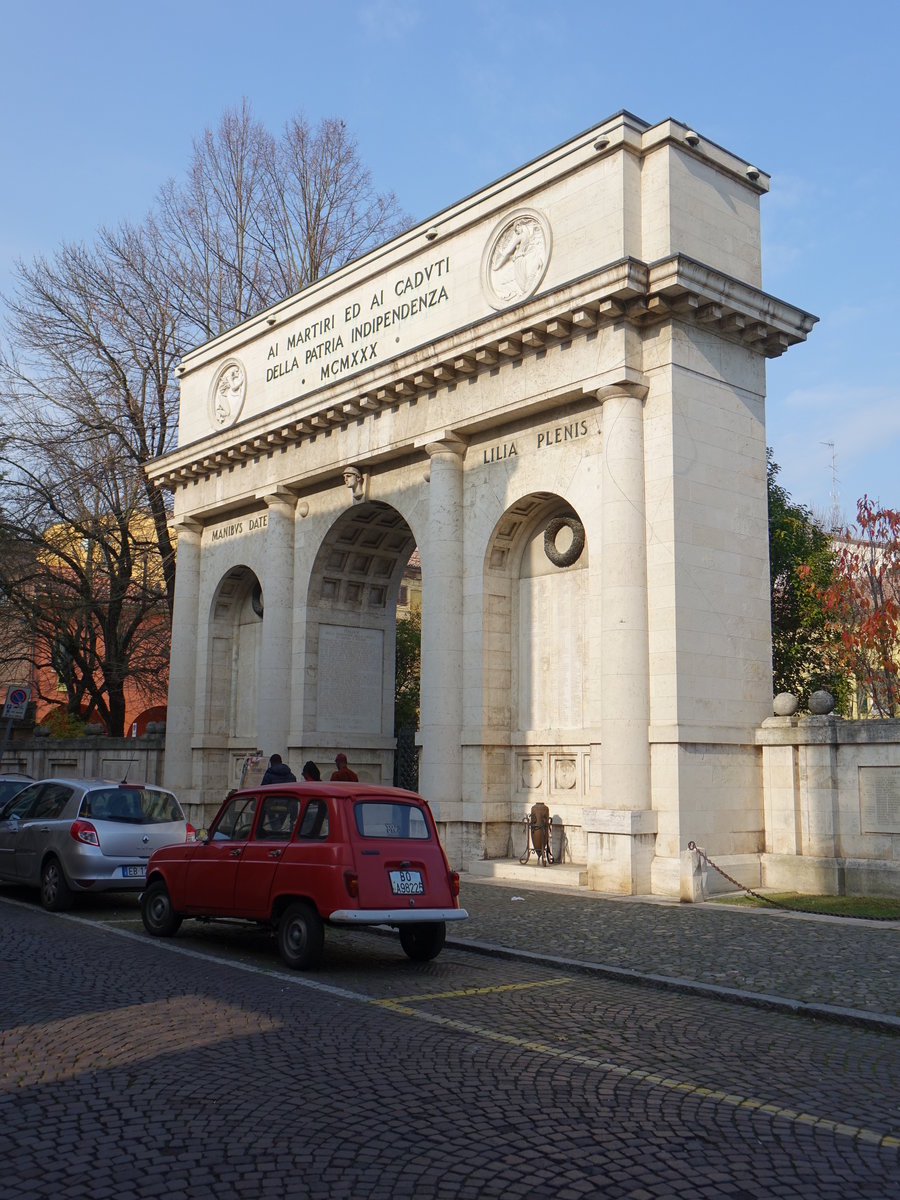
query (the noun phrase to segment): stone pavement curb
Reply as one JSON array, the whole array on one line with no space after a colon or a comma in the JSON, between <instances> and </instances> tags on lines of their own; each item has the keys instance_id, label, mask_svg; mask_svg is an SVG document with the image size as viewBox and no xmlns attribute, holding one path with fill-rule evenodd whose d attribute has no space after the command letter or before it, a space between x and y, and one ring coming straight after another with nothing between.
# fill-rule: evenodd
<instances>
[{"instance_id":1,"label":"stone pavement curb","mask_svg":"<svg viewBox=\"0 0 900 1200\"><path fill-rule=\"evenodd\" d=\"M795 1000L785 997L759 993L633 969L615 967L606 964L539 953L467 939L447 937L446 946L499 958L549 965L585 974L593 974L635 985L676 991L821 1020L860 1025L882 1031L900 1034L900 1018L854 1009Z\"/></svg>"},{"instance_id":2,"label":"stone pavement curb","mask_svg":"<svg viewBox=\"0 0 900 1200\"><path fill-rule=\"evenodd\" d=\"M448 927L448 947L601 977L633 985L663 989L819 1020L860 1026L894 1034L900 1034L900 922L877 922L798 913L788 910L740 909L711 904L685 905L670 899L611 896L548 886L543 881L464 879L461 903L470 912L470 921Z\"/></svg>"}]
</instances>

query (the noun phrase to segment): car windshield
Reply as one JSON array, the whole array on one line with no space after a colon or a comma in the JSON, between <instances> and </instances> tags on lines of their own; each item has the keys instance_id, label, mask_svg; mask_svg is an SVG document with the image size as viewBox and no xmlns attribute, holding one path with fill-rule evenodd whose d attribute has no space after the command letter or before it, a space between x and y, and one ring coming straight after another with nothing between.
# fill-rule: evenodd
<instances>
[{"instance_id":1,"label":"car windshield","mask_svg":"<svg viewBox=\"0 0 900 1200\"><path fill-rule=\"evenodd\" d=\"M415 805L402 802L377 800L361 800L354 805L356 828L363 837L396 839L427 840L430 836L429 829L423 811Z\"/></svg>"},{"instance_id":2,"label":"car windshield","mask_svg":"<svg viewBox=\"0 0 900 1200\"><path fill-rule=\"evenodd\" d=\"M80 812L81 817L133 824L155 824L184 821L184 814L174 794L156 789L129 786L95 789L87 793L83 799Z\"/></svg>"}]
</instances>

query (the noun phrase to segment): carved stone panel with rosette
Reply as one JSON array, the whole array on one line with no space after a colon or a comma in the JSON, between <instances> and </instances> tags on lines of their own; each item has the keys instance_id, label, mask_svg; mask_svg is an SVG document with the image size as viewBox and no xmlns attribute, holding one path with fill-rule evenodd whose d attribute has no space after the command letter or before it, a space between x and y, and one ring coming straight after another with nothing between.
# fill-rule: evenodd
<instances>
[{"instance_id":1,"label":"carved stone panel with rosette","mask_svg":"<svg viewBox=\"0 0 900 1200\"><path fill-rule=\"evenodd\" d=\"M520 759L521 785L524 790L531 791L540 789L543 784L543 763L541 757L524 757Z\"/></svg>"},{"instance_id":2,"label":"carved stone panel with rosette","mask_svg":"<svg viewBox=\"0 0 900 1200\"><path fill-rule=\"evenodd\" d=\"M555 790L571 790L575 788L577 780L577 768L576 759L569 757L560 757L553 760L553 785Z\"/></svg>"}]
</instances>

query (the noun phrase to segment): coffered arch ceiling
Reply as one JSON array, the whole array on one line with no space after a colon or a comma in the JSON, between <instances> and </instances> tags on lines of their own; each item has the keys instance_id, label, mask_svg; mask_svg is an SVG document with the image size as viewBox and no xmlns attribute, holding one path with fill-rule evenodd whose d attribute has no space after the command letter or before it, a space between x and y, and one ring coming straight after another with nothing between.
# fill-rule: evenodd
<instances>
[{"instance_id":1,"label":"coffered arch ceiling","mask_svg":"<svg viewBox=\"0 0 900 1200\"><path fill-rule=\"evenodd\" d=\"M522 498L509 507L498 522L488 546L485 558L485 568L491 575L518 573L521 555L536 527L540 526L551 533L549 522L561 518L568 522L579 523L577 513L563 498L552 493L536 491Z\"/></svg>"},{"instance_id":2,"label":"coffered arch ceiling","mask_svg":"<svg viewBox=\"0 0 900 1200\"><path fill-rule=\"evenodd\" d=\"M394 508L379 502L369 502L355 506L338 519L327 534L317 556L311 581L310 602L359 611L385 610L395 604L400 577L416 545L412 532L404 518Z\"/></svg>"}]
</instances>

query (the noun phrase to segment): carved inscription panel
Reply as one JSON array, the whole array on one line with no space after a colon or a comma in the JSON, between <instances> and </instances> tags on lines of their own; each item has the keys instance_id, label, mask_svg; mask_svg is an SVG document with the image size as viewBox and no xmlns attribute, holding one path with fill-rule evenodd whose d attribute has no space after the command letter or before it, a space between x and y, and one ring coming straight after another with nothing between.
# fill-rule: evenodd
<instances>
[{"instance_id":1,"label":"carved inscription panel","mask_svg":"<svg viewBox=\"0 0 900 1200\"><path fill-rule=\"evenodd\" d=\"M319 625L318 705L319 727L321 731L379 732L381 725L383 677L383 633L379 630Z\"/></svg>"},{"instance_id":2,"label":"carved inscription panel","mask_svg":"<svg viewBox=\"0 0 900 1200\"><path fill-rule=\"evenodd\" d=\"M861 833L900 834L900 767L858 767L860 805Z\"/></svg>"}]
</instances>

